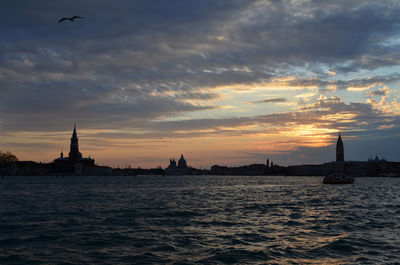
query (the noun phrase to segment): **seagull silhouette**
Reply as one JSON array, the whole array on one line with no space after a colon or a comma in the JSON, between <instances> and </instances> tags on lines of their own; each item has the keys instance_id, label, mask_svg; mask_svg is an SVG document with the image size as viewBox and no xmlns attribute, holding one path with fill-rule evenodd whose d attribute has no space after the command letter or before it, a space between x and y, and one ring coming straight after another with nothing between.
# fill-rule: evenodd
<instances>
[{"instance_id":1,"label":"seagull silhouette","mask_svg":"<svg viewBox=\"0 0 400 265\"><path fill-rule=\"evenodd\" d=\"M80 18L78 19L82 19L85 17L76 16L72 16L74 17L68 17L70 18L66 17L62 18L58 21L60 23L65 20L69 20L73 22L75 19Z\"/></svg>"}]
</instances>

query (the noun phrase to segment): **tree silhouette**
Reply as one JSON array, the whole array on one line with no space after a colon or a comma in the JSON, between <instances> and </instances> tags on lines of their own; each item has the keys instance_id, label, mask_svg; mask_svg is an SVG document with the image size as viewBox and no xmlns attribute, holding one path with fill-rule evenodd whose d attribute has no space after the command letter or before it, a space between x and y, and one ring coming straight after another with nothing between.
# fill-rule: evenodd
<instances>
[{"instance_id":1,"label":"tree silhouette","mask_svg":"<svg viewBox=\"0 0 400 265\"><path fill-rule=\"evenodd\" d=\"M5 152L1 152L0 150L0 166L3 166L8 164L9 163L18 161L18 158L13 154L9 151Z\"/></svg>"}]
</instances>

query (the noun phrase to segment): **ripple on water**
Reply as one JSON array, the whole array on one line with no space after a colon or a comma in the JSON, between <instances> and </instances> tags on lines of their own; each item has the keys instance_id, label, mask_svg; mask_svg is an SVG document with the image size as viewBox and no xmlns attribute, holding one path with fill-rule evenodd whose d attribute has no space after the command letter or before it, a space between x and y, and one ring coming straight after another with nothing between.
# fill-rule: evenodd
<instances>
[{"instance_id":1,"label":"ripple on water","mask_svg":"<svg viewBox=\"0 0 400 265\"><path fill-rule=\"evenodd\" d=\"M400 179L358 179L355 185L335 187L321 185L321 178L218 176L202 176L158 177L147 176L134 178L126 177L100 178L92 177L73 178L33 177L3 178L0 183L0 264L80 264L85 263L108 264L222 264L367 264L394 263L400 261L400 192Z\"/></svg>"}]
</instances>

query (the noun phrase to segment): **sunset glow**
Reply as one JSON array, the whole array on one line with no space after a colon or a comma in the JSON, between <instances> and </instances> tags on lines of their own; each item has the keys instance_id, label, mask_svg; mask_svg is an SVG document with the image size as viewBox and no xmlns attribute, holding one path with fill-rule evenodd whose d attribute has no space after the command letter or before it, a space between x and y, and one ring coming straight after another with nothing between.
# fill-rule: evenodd
<instances>
[{"instance_id":1,"label":"sunset glow","mask_svg":"<svg viewBox=\"0 0 400 265\"><path fill-rule=\"evenodd\" d=\"M24 5L4 4L3 38L0 44L0 118L1 150L10 150L21 160L51 161L68 150L73 125L76 123L81 153L95 158L97 163L110 166L123 165L147 167L166 166L170 158L184 154L191 166L207 168L215 164L235 165L266 162L267 157L281 164L329 162L334 159L333 149L338 133L342 132L348 159L365 159L374 154L382 154L390 160L399 160L400 113L398 31L400 5L395 1L379 3L372 1L337 3L307 1L301 2L246 1L198 2L178 8L165 2L157 11L145 2L127 1L118 6L106 1L67 2L61 8L49 1L40 8L28 1ZM78 23L56 23L67 11L82 13L86 18Z\"/></svg>"}]
</instances>

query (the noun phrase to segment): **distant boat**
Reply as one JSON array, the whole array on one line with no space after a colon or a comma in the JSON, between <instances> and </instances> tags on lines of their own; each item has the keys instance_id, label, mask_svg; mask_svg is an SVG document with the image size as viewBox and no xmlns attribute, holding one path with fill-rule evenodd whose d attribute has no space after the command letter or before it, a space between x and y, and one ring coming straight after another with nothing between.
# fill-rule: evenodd
<instances>
[{"instance_id":1,"label":"distant boat","mask_svg":"<svg viewBox=\"0 0 400 265\"><path fill-rule=\"evenodd\" d=\"M350 184L354 183L355 179L356 178L351 177L347 177L343 174L335 174L333 175L329 175L324 177L323 182L323 184Z\"/></svg>"}]
</instances>

